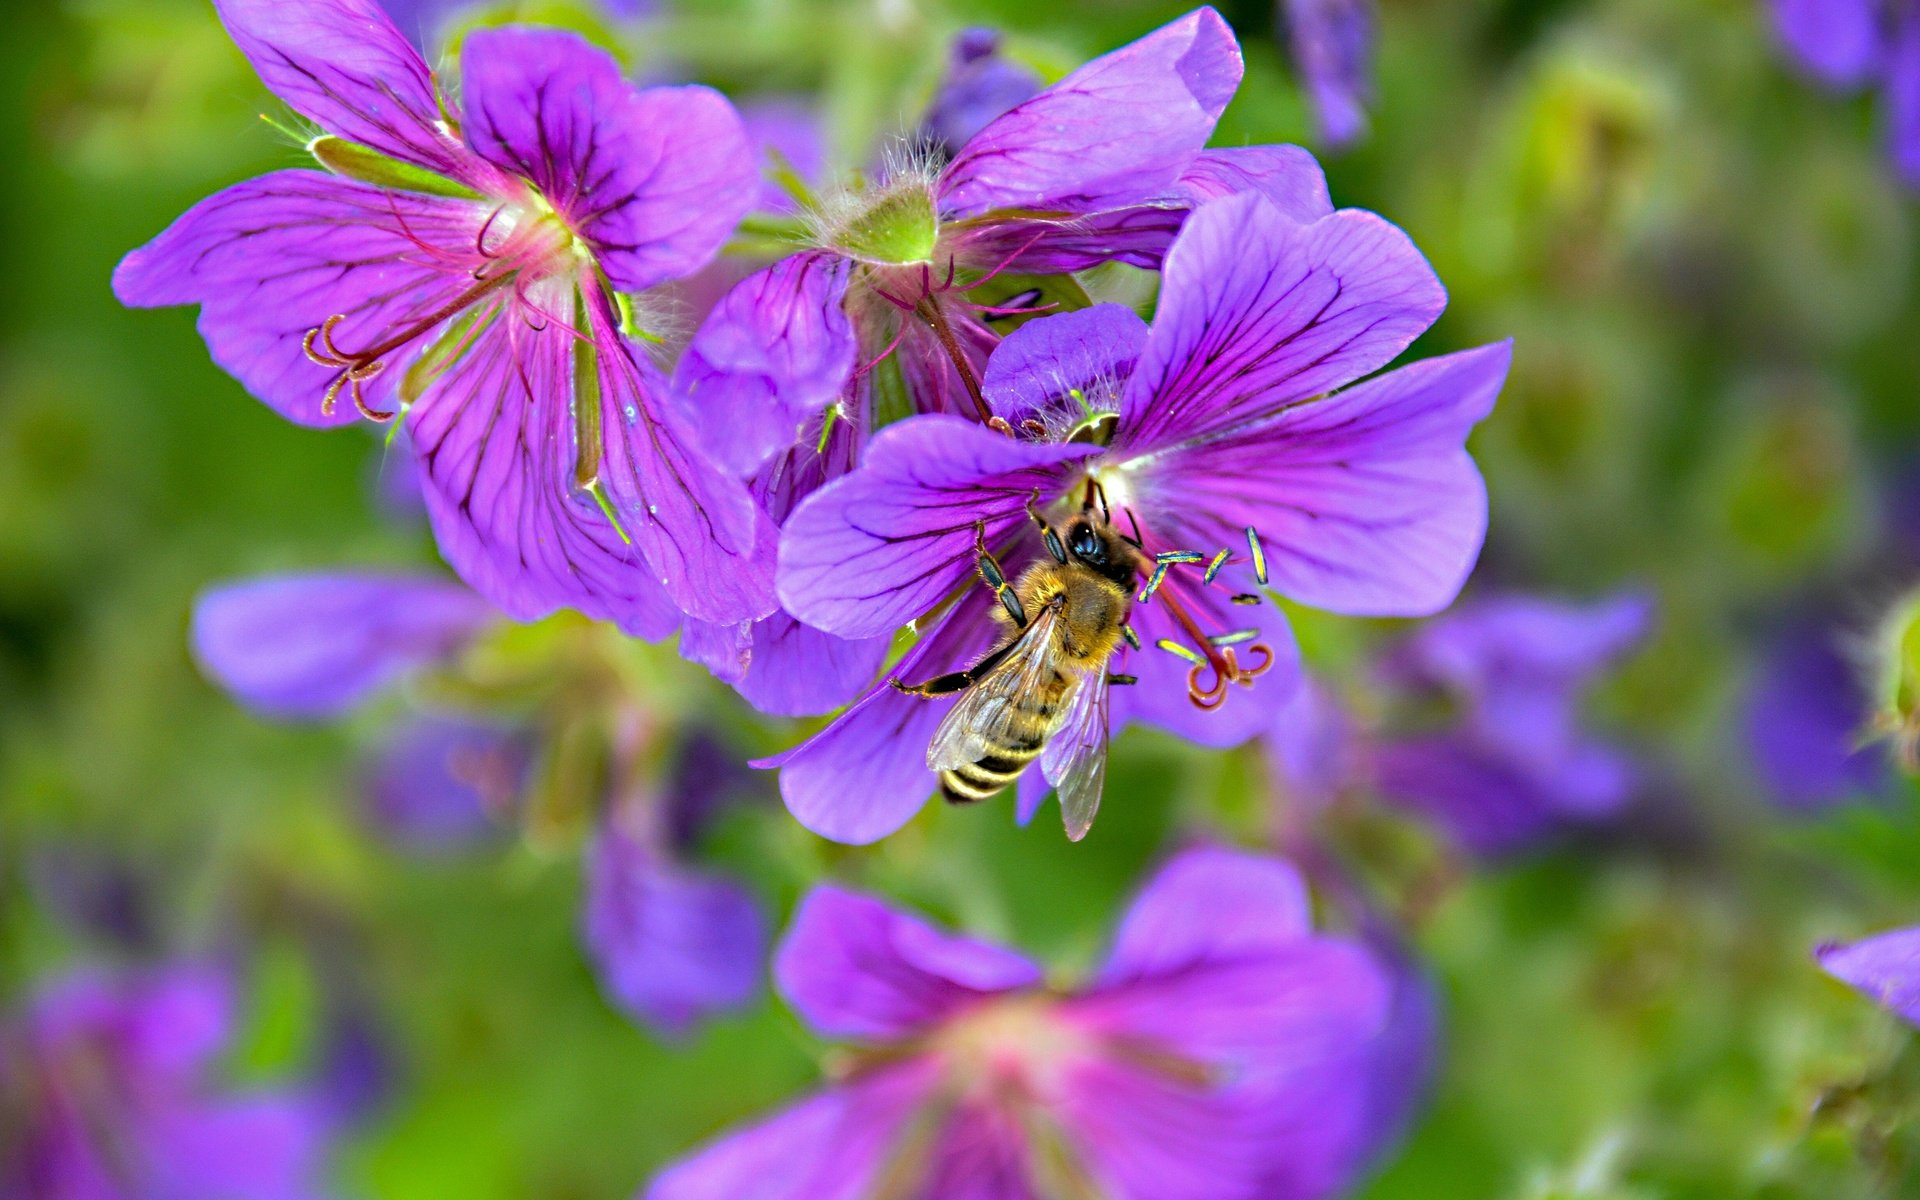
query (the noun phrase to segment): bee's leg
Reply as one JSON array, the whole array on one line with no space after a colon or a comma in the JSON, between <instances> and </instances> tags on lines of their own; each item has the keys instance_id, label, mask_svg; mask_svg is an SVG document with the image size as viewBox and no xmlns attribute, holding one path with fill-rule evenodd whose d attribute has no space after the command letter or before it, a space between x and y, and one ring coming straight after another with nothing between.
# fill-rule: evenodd
<instances>
[{"instance_id":1,"label":"bee's leg","mask_svg":"<svg viewBox=\"0 0 1920 1200\"><path fill-rule=\"evenodd\" d=\"M1037 503L1039 492L1036 488L1026 504L1026 511L1041 533L1047 552L1057 563L1064 564L1068 561L1066 550L1059 536L1038 510Z\"/></svg>"},{"instance_id":2,"label":"bee's leg","mask_svg":"<svg viewBox=\"0 0 1920 1200\"><path fill-rule=\"evenodd\" d=\"M933 698L957 693L966 690L1000 663L1017 644L1017 639L987 655L967 670L945 674L920 684L906 684L896 677L889 681L891 686L900 692L925 698Z\"/></svg>"},{"instance_id":3,"label":"bee's leg","mask_svg":"<svg viewBox=\"0 0 1920 1200\"><path fill-rule=\"evenodd\" d=\"M976 568L982 579L994 593L1017 629L1024 629L1028 622L1023 606L1014 588L1008 582L997 560L986 545L984 520L976 520Z\"/></svg>"}]
</instances>

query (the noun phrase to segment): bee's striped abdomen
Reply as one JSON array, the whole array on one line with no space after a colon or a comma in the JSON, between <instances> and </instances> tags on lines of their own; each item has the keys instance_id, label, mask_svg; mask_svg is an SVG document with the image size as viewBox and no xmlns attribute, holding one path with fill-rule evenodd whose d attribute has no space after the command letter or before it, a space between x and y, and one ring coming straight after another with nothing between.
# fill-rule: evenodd
<instances>
[{"instance_id":1,"label":"bee's striped abdomen","mask_svg":"<svg viewBox=\"0 0 1920 1200\"><path fill-rule=\"evenodd\" d=\"M951 803L971 803L990 798L1015 781L1043 750L1066 692L1068 680L1065 674L1056 670L1048 684L1028 694L1008 722L1007 737L976 762L940 772L942 794Z\"/></svg>"}]
</instances>

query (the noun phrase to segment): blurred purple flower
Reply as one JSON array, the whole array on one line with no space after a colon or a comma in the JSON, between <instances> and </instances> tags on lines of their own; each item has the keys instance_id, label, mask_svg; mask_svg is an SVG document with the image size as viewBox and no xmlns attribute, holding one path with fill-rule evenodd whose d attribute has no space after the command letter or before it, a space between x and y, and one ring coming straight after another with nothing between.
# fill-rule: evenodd
<instances>
[{"instance_id":1,"label":"blurred purple flower","mask_svg":"<svg viewBox=\"0 0 1920 1200\"><path fill-rule=\"evenodd\" d=\"M644 1194L650 1200L753 1196L758 1200L845 1200L882 1193L906 1200L1021 1200L1040 1195L1098 1195L1139 1200L1311 1200L1341 1191L1382 1145L1370 1082L1393 1047L1395 984L1387 965L1359 944L1314 934L1306 891L1292 868L1277 860L1209 848L1184 853L1152 880L1124 917L1104 968L1084 987L1064 992L1045 987L1040 966L1008 949L942 931L867 897L826 886L804 899L775 959L775 975L784 998L823 1036L857 1042L830 1086L764 1122L724 1136L661 1174Z\"/></svg>"},{"instance_id":2,"label":"blurred purple flower","mask_svg":"<svg viewBox=\"0 0 1920 1200\"><path fill-rule=\"evenodd\" d=\"M498 13L502 7L501 0L379 0L397 28L415 45L425 50L432 50L442 34L448 31L459 21L469 17ZM598 7L617 19L631 20L652 13L658 6L651 0L597 0Z\"/></svg>"},{"instance_id":3,"label":"blurred purple flower","mask_svg":"<svg viewBox=\"0 0 1920 1200\"><path fill-rule=\"evenodd\" d=\"M1898 170L1907 182L1920 187L1920 4L1910 0L1772 0L1776 28L1789 51L1810 75L1831 88L1848 91L1875 84L1884 86L1892 156Z\"/></svg>"},{"instance_id":4,"label":"blurred purple flower","mask_svg":"<svg viewBox=\"0 0 1920 1200\"><path fill-rule=\"evenodd\" d=\"M1782 630L1765 651L1747 700L1744 725L1747 746L1772 797L1784 809L1811 813L1876 790L1887 776L1887 763L1881 748L1864 744L1871 717L1864 686L1840 648L1836 629L1816 621L1799 621Z\"/></svg>"},{"instance_id":5,"label":"blurred purple flower","mask_svg":"<svg viewBox=\"0 0 1920 1200\"><path fill-rule=\"evenodd\" d=\"M951 158L992 121L1040 91L1043 83L1033 70L1000 54L1002 36L992 28L975 27L958 33L951 44L946 72L937 87L921 122L921 136L945 158Z\"/></svg>"},{"instance_id":6,"label":"blurred purple flower","mask_svg":"<svg viewBox=\"0 0 1920 1200\"><path fill-rule=\"evenodd\" d=\"M216 1062L235 1032L231 987L212 969L182 966L123 976L81 971L48 983L0 1028L0 1109L14 1118L0 1162L0 1195L12 1200L144 1200L227 1197L255 1200L307 1200L325 1194L325 1158L331 1133L323 1103L295 1088L231 1090L220 1085Z\"/></svg>"},{"instance_id":7,"label":"blurred purple flower","mask_svg":"<svg viewBox=\"0 0 1920 1200\"><path fill-rule=\"evenodd\" d=\"M196 602L190 634L193 654L204 673L250 707L275 718L319 718L339 716L409 673L452 657L501 617L488 603L454 582L427 577L365 573L318 573L262 577L209 589Z\"/></svg>"},{"instance_id":8,"label":"blurred purple flower","mask_svg":"<svg viewBox=\"0 0 1920 1200\"><path fill-rule=\"evenodd\" d=\"M1433 818L1467 850L1488 855L1516 850L1570 824L1607 819L1629 800L1639 772L1627 753L1588 734L1579 716L1582 694L1592 681L1645 639L1653 616L1651 598L1631 592L1586 605L1517 594L1479 598L1416 632L1389 657L1385 673L1390 682L1414 694L1436 693L1460 706L1456 723L1438 733L1400 732L1378 739L1368 754L1375 781L1384 796Z\"/></svg>"},{"instance_id":9,"label":"blurred purple flower","mask_svg":"<svg viewBox=\"0 0 1920 1200\"><path fill-rule=\"evenodd\" d=\"M589 853L581 936L609 996L633 1017L667 1034L680 1035L710 1014L746 1006L759 991L767 933L753 893L734 880L694 870L622 830L615 819L604 823Z\"/></svg>"},{"instance_id":10,"label":"blurred purple flower","mask_svg":"<svg viewBox=\"0 0 1920 1200\"><path fill-rule=\"evenodd\" d=\"M527 785L535 748L526 730L490 720L429 714L414 717L392 731L365 771L362 791L370 818L389 841L415 853L467 849L485 840L511 811Z\"/></svg>"},{"instance_id":11,"label":"blurred purple flower","mask_svg":"<svg viewBox=\"0 0 1920 1200\"><path fill-rule=\"evenodd\" d=\"M1817 948L1816 958L1822 968L1909 1022L1920 1026L1920 927L1888 931L1850 944L1830 943Z\"/></svg>"},{"instance_id":12,"label":"blurred purple flower","mask_svg":"<svg viewBox=\"0 0 1920 1200\"><path fill-rule=\"evenodd\" d=\"M1371 94L1375 31L1374 0L1279 0L1292 56L1312 102L1321 140L1333 149L1347 145L1364 135L1367 128L1366 104Z\"/></svg>"},{"instance_id":13,"label":"blurred purple flower","mask_svg":"<svg viewBox=\"0 0 1920 1200\"><path fill-rule=\"evenodd\" d=\"M1090 715L1086 737L1140 719L1205 745L1235 745L1261 730L1271 713L1254 704L1222 707L1229 689L1275 667L1273 696L1285 698L1297 681L1297 655L1283 615L1257 595L1266 584L1298 602L1352 615L1424 615L1450 603L1477 557L1486 524L1486 491L1463 440L1492 407L1510 361L1504 342L1411 365L1335 391L1386 366L1436 319L1446 299L1437 278L1403 232L1372 214L1347 210L1301 224L1256 195L1237 195L1198 208L1167 255L1154 326L1111 304L1031 322L1007 339L988 369L994 415L1006 433L950 416L911 417L874 437L859 470L812 493L784 524L778 582L784 607L798 619L843 637L873 637L933 614L974 576L976 520L1014 574L1036 542L1027 506L1058 517L1104 496L1120 529L1138 534L1147 553L1196 552L1204 559L1260 536L1265 572L1257 575L1244 549L1214 565L1175 568L1129 617L1145 650L1119 647L1111 667L1139 681L1113 694L1109 722ZM880 683L817 737L765 765L782 767L782 794L802 825L833 839L867 843L899 828L935 787L926 748L954 698L926 700ZM976 586L928 626L894 675L911 683L972 665L999 637L990 592ZM1020 793L1023 820L1047 790L1029 780ZM1041 761L1046 781L1059 784L1058 764Z\"/></svg>"},{"instance_id":14,"label":"blurred purple flower","mask_svg":"<svg viewBox=\"0 0 1920 1200\"><path fill-rule=\"evenodd\" d=\"M285 170L235 186L198 205L116 270L115 291L129 305L200 304L200 327L215 360L286 418L317 427L404 414L422 469L430 518L444 555L476 590L522 620L572 606L650 640L670 635L687 615L712 622L757 618L773 608L770 573L753 550L764 525L746 491L690 450L692 435L664 402L665 379L625 335L614 291L636 292L694 272L714 256L752 201L759 181L737 115L719 94L700 87L639 89L622 78L615 60L571 33L517 29L475 30L461 46L460 108L373 0L219 0L221 18L269 87L294 110L331 133L311 144L327 171Z\"/></svg>"}]
</instances>

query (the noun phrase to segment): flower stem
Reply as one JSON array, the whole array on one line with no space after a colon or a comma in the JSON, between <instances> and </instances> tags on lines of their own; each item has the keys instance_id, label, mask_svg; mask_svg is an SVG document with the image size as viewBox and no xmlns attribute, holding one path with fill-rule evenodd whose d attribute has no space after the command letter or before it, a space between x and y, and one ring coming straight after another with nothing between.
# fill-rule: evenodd
<instances>
[{"instance_id":1,"label":"flower stem","mask_svg":"<svg viewBox=\"0 0 1920 1200\"><path fill-rule=\"evenodd\" d=\"M953 363L970 395L981 423L990 424L993 418L992 410L985 400L981 387L970 363L964 354L950 325L935 298L928 296L921 299L916 307L918 312L935 332Z\"/></svg>"}]
</instances>

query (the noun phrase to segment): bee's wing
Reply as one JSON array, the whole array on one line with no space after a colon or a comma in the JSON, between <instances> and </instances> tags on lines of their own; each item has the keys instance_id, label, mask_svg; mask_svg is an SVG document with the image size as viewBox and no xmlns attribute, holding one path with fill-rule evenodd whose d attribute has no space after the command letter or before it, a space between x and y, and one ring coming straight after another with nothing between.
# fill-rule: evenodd
<instances>
[{"instance_id":1,"label":"bee's wing","mask_svg":"<svg viewBox=\"0 0 1920 1200\"><path fill-rule=\"evenodd\" d=\"M1050 653L1058 610L1050 606L1038 613L985 676L968 688L938 726L927 751L927 766L934 771L955 769L980 761L1017 737L1013 726L1020 718L1020 699L1037 688L1054 668Z\"/></svg>"},{"instance_id":2,"label":"bee's wing","mask_svg":"<svg viewBox=\"0 0 1920 1200\"><path fill-rule=\"evenodd\" d=\"M1041 760L1043 774L1057 787L1066 833L1071 841L1080 841L1090 829L1101 801L1108 754L1109 726L1108 701L1109 687L1107 671L1102 666L1083 675L1064 704L1062 722L1047 745Z\"/></svg>"}]
</instances>

